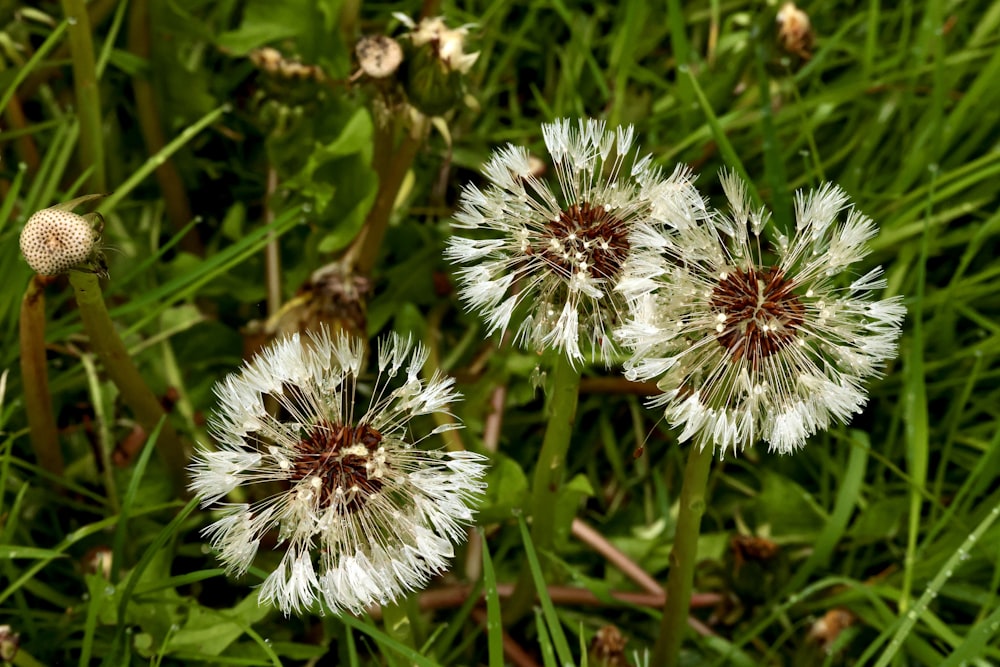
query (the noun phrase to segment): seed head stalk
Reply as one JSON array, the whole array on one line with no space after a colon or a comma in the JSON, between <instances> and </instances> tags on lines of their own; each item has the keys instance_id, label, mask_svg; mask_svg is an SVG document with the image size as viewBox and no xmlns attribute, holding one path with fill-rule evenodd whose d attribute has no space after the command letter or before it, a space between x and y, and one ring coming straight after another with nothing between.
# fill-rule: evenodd
<instances>
[{"instance_id":1,"label":"seed head stalk","mask_svg":"<svg viewBox=\"0 0 1000 667\"><path fill-rule=\"evenodd\" d=\"M554 541L555 519L558 497L562 489L566 458L577 410L580 380L580 369L573 364L566 354L556 352L553 356L553 380L547 413L548 421L541 450L536 463L533 480L531 502L531 538L537 552L551 548ZM535 585L526 558L506 613L507 620L513 621L519 618L530 609L535 597Z\"/></svg>"},{"instance_id":2,"label":"seed head stalk","mask_svg":"<svg viewBox=\"0 0 1000 667\"><path fill-rule=\"evenodd\" d=\"M690 449L682 484L677 523L666 588L666 600L659 633L654 649L652 664L673 667L679 664L679 656L689 612L701 519L706 507L706 491L713 453L712 446L702 447L693 444Z\"/></svg>"},{"instance_id":3,"label":"seed head stalk","mask_svg":"<svg viewBox=\"0 0 1000 667\"><path fill-rule=\"evenodd\" d=\"M63 476L64 462L59 443L58 434L49 391L45 347L45 313L44 278L34 275L27 287L22 302L19 323L20 345L20 358L24 387L24 397L29 426L30 441L40 467L56 477Z\"/></svg>"},{"instance_id":4,"label":"seed head stalk","mask_svg":"<svg viewBox=\"0 0 1000 667\"><path fill-rule=\"evenodd\" d=\"M108 375L117 387L123 399L147 433L152 433L165 414L162 406L143 379L115 328L103 300L97 276L92 273L80 271L70 271L69 276L84 327L92 347ZM177 490L183 488L185 477L185 466L187 458L182 442L169 420L165 421L156 445Z\"/></svg>"}]
</instances>

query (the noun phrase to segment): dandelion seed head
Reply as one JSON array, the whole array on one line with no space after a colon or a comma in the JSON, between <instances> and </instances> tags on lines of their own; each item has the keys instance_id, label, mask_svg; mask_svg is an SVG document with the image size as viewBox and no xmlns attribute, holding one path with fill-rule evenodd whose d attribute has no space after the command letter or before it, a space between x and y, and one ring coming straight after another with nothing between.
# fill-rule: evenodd
<instances>
[{"instance_id":1,"label":"dandelion seed head","mask_svg":"<svg viewBox=\"0 0 1000 667\"><path fill-rule=\"evenodd\" d=\"M239 485L254 502L223 506L225 515L204 531L231 573L242 573L252 564L264 534L275 531L282 560L260 587L260 601L277 605L285 614L306 611L320 601L334 611L360 612L369 605L390 600L426 584L430 577L443 569L472 514L468 506L483 492L484 457L466 452L443 452L416 447L426 436L413 439L409 425L415 416L446 410L449 403L459 398L452 380L437 372L426 382L418 375L429 354L423 346L393 335L378 348L377 374L365 388L372 398L366 403L357 397L364 355L362 341L323 332L307 339L294 336L276 342L216 387L220 405L210 425L221 449L200 452L193 463L191 487L205 506L216 504ZM266 411L263 396L270 396L280 407L277 415Z\"/></svg>"},{"instance_id":2,"label":"dandelion seed head","mask_svg":"<svg viewBox=\"0 0 1000 667\"><path fill-rule=\"evenodd\" d=\"M647 158L633 156L633 128L607 129L605 122L589 119L575 123L565 119L541 126L558 186L555 190L536 176L537 171L516 168L528 153L512 145L497 151L483 168L491 183L485 190L470 185L464 191L455 220L455 228L479 230L498 242L485 257L470 250L468 237L456 236L450 240L445 257L457 264L492 262L509 278L507 298L485 303L480 297L480 275L468 268L459 271L459 295L470 309L480 311L493 331L504 332L509 325L516 328L515 339L537 352L552 346L575 362L598 356L606 363L619 348L608 332L624 317L625 301L617 286L629 278L634 269L631 236L639 223L666 224L676 219L697 219L700 215L687 209L702 203L694 194L691 173L680 168L666 180Z\"/></svg>"},{"instance_id":3,"label":"dandelion seed head","mask_svg":"<svg viewBox=\"0 0 1000 667\"><path fill-rule=\"evenodd\" d=\"M845 192L832 185L796 197L796 233L768 248L762 232L770 218L765 211L751 209L745 185L729 174L722 179L729 202L728 214L716 212L699 226L654 227L643 224L631 238L639 253L657 255L646 261L641 278L627 281L622 289L630 303L630 316L615 334L633 352L625 371L633 379L654 380L665 393L650 403L664 409L667 420L683 429L680 438L721 452L737 452L763 438L777 452L788 453L804 446L806 439L835 421L846 422L865 405L864 380L879 375L886 361L894 356L905 310L898 297L876 301L874 291L885 287L880 268L854 279L850 267L868 254L864 242L876 233L873 222L851 207Z\"/></svg>"}]
</instances>

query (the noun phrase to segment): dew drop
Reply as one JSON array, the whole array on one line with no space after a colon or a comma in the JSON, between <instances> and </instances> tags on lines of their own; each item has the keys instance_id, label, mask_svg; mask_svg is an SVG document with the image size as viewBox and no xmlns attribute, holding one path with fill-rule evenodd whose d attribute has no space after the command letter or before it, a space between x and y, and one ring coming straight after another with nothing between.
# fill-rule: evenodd
<instances>
[{"instance_id":1,"label":"dew drop","mask_svg":"<svg viewBox=\"0 0 1000 667\"><path fill-rule=\"evenodd\" d=\"M77 25L78 21L75 17L69 16L71 17L67 17L67 21L68 25L73 26Z\"/></svg>"}]
</instances>

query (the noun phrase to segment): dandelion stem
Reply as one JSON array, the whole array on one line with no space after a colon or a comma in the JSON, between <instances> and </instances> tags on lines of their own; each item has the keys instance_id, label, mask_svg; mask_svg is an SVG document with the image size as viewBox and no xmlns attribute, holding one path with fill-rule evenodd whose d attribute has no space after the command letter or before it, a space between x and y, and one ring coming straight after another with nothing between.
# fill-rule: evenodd
<instances>
[{"instance_id":1,"label":"dandelion stem","mask_svg":"<svg viewBox=\"0 0 1000 667\"><path fill-rule=\"evenodd\" d=\"M566 458L576 414L580 381L580 372L564 354L555 354L552 372L553 377L548 407L548 423L534 473L531 502L531 538L537 552L551 548L554 542L555 522L558 497L562 487ZM505 611L505 617L513 621L528 611L534 601L535 585L526 560L509 604L509 612Z\"/></svg>"},{"instance_id":2,"label":"dandelion stem","mask_svg":"<svg viewBox=\"0 0 1000 667\"><path fill-rule=\"evenodd\" d=\"M22 301L19 324L20 344L20 361L23 379L24 397L29 426L30 441L39 465L45 470L56 477L62 477L64 464L60 448L57 429L49 390L45 346L45 303L43 279L35 275L27 287Z\"/></svg>"},{"instance_id":3,"label":"dandelion stem","mask_svg":"<svg viewBox=\"0 0 1000 667\"><path fill-rule=\"evenodd\" d=\"M373 164L379 180L378 191L373 205L366 218L364 226L347 252L348 260L361 275L369 275L374 268L400 189L420 147L426 138L429 122L424 116L416 113L411 125L395 116L384 123L376 122L374 142ZM397 128L402 127L402 138L396 141Z\"/></svg>"},{"instance_id":4,"label":"dandelion stem","mask_svg":"<svg viewBox=\"0 0 1000 667\"><path fill-rule=\"evenodd\" d=\"M165 414L162 406L137 369L116 330L105 305L96 275L79 271L70 271L69 278L74 291L84 328L88 335L92 349L101 361L105 371L118 388L123 399L147 433L151 433ZM181 440L170 422L166 419L156 445L177 489L184 487L186 455Z\"/></svg>"},{"instance_id":5,"label":"dandelion stem","mask_svg":"<svg viewBox=\"0 0 1000 667\"><path fill-rule=\"evenodd\" d=\"M677 524L666 587L667 595L659 633L654 650L652 664L672 667L679 664L679 655L684 633L687 627L701 519L706 507L706 491L713 454L712 448L691 445L681 490Z\"/></svg>"},{"instance_id":6,"label":"dandelion stem","mask_svg":"<svg viewBox=\"0 0 1000 667\"><path fill-rule=\"evenodd\" d=\"M72 62L77 112L81 130L80 141L80 153L83 169L93 168L90 178L90 190L94 192L105 192L107 188L105 172L102 123L102 119L90 19L84 0L62 0L63 10L69 23L69 38Z\"/></svg>"}]
</instances>

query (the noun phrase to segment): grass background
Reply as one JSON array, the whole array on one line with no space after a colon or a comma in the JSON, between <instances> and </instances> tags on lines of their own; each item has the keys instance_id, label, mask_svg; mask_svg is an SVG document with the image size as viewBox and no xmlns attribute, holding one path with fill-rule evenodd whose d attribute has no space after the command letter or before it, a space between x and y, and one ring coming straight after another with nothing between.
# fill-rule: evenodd
<instances>
[{"instance_id":1,"label":"grass background","mask_svg":"<svg viewBox=\"0 0 1000 667\"><path fill-rule=\"evenodd\" d=\"M375 270L367 333L414 331L432 345L434 362L460 379L464 446L481 450L491 396L505 396L503 424L482 523L485 551L475 537L440 586L471 582L495 602L496 583L515 579L525 545L511 510L521 502L544 426L542 401L531 385L536 358L483 339L480 324L456 307L440 252L457 192L497 144L510 141L541 149L539 123L563 116L593 116L635 125L643 148L668 170L679 161L695 167L702 190L719 204L718 171L726 165L746 173L780 224L790 223L793 190L835 180L882 227L869 262L886 267L890 294L905 294L908 312L899 358L871 388L869 407L849 425L817 436L795 456L777 457L760 447L714 466L695 590L721 594L722 603L696 613L715 633L688 641L685 656L691 665L987 665L1000 663L1000 568L998 408L998 174L1000 170L1000 2L803 2L818 36L809 61L786 55L777 45L774 2L577 3L553 1L443 3L439 9L453 26L471 22L470 49L482 52L465 84L469 100L445 116L450 140L434 132L417 155ZM256 605L252 588L275 562L265 554L243 580L226 580L197 533L211 517L172 495L150 450L122 455L133 422L88 352L68 286L58 282L47 290L50 383L68 469L61 480L40 471L28 444L18 360L17 311L30 274L16 247L21 225L34 211L88 192L114 192L103 204L111 277L105 292L113 316L154 391L178 390L172 418L189 440L207 442L202 418L214 405L211 388L255 344L246 323L266 317L263 250L269 230L281 235L281 294L291 300L308 275L345 247L361 226L375 190L370 89L345 83L352 70L352 37L342 33L343 2L97 1L88 4L95 57L93 69L69 56L75 3L0 3L0 191L0 336L0 372L6 371L0 419L0 618L22 636L15 665L499 664L501 603L480 614L470 602L413 617L415 645L407 649L375 620L316 616L290 620ZM506 629L538 664L600 664L585 650L600 627L614 623L627 640L628 660L637 665L655 636L657 610L611 602L604 593L636 586L567 531L572 517L580 517L659 580L664 580L685 449L638 397L591 381L581 399L557 550L540 556L547 582L589 588L607 601L597 606L558 604ZM323 68L330 80L323 85L266 77L246 58L249 49L267 44ZM352 35L399 29L391 11L419 14L417 3L361 3ZM737 564L730 543L734 535L770 538L779 548L774 558ZM838 608L855 619L825 652L810 635L817 621ZM107 577L86 565L95 552L111 558ZM99 462L118 448L120 461L107 476ZM151 173L165 163L174 180ZM268 195L269 169L280 185Z\"/></svg>"}]
</instances>

